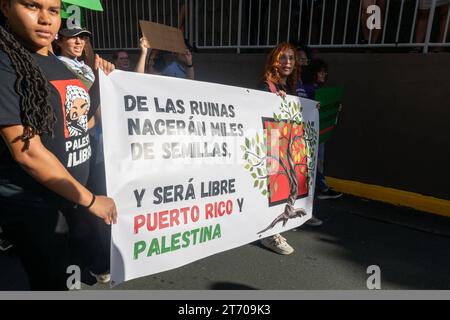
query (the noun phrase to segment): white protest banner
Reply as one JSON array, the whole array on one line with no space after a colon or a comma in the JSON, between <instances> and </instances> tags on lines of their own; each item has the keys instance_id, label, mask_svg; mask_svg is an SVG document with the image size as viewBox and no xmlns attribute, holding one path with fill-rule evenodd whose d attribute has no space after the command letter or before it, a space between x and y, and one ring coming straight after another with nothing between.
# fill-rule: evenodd
<instances>
[{"instance_id":1,"label":"white protest banner","mask_svg":"<svg viewBox=\"0 0 450 320\"><path fill-rule=\"evenodd\" d=\"M249 243L299 226L311 217L312 210L319 125L318 114L314 101L287 96L285 100L272 93L210 83L120 71L115 71L108 76L100 74L104 152L108 195L116 200L118 211L118 222L112 230L111 276L113 285L132 279L172 269L205 257Z\"/></svg>"}]
</instances>

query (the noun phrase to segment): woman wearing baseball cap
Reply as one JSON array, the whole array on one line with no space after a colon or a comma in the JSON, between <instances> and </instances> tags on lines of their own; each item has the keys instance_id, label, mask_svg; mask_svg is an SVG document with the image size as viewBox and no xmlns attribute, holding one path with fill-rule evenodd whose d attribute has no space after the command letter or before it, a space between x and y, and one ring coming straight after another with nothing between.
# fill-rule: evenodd
<instances>
[{"instance_id":1,"label":"woman wearing baseball cap","mask_svg":"<svg viewBox=\"0 0 450 320\"><path fill-rule=\"evenodd\" d=\"M68 218L69 227L71 228L71 249L77 259L77 264L88 267L92 275L101 283L109 282L110 277L109 270L110 229L104 226L97 218L84 214L73 215ZM58 33L58 38L55 42L55 51L60 59L76 77L80 79L90 94L95 104L99 105L99 93L95 75L91 67L86 61L92 61L92 57L88 54L93 52L90 43L91 32L84 28L75 27L61 29ZM87 185L89 189L98 194L106 195L106 190L104 172L104 164L102 148L102 134L100 120L99 110L89 123L89 133L92 149L92 155L89 178Z\"/></svg>"},{"instance_id":2,"label":"woman wearing baseball cap","mask_svg":"<svg viewBox=\"0 0 450 320\"><path fill-rule=\"evenodd\" d=\"M95 76L91 67L83 61L86 55L85 51L86 47L89 43L89 39L91 35L91 32L83 28L64 28L59 31L56 43L55 52L60 60L81 80L88 90L89 90L95 81Z\"/></svg>"}]
</instances>

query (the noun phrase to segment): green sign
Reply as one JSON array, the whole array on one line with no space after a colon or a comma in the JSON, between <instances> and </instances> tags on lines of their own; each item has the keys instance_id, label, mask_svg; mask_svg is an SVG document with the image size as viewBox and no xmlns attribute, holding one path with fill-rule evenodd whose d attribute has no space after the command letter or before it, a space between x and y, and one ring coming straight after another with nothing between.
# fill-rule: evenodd
<instances>
[{"instance_id":1,"label":"green sign","mask_svg":"<svg viewBox=\"0 0 450 320\"><path fill-rule=\"evenodd\" d=\"M328 141L333 134L338 120L338 116L341 103L342 103L344 91L343 87L324 87L316 90L315 96L315 100L320 101L320 109L319 113L320 121L320 136L319 140L321 144Z\"/></svg>"},{"instance_id":2,"label":"green sign","mask_svg":"<svg viewBox=\"0 0 450 320\"><path fill-rule=\"evenodd\" d=\"M60 14L62 19L67 19L71 16L67 13L67 9L70 5L74 5L88 9L96 11L103 11L102 5L100 0L62 0L63 3L62 6ZM82 26L83 24L83 16L81 16L81 20L80 22Z\"/></svg>"},{"instance_id":3,"label":"green sign","mask_svg":"<svg viewBox=\"0 0 450 320\"><path fill-rule=\"evenodd\" d=\"M63 2L70 5L77 5L77 6L92 10L99 11L103 11L103 8L100 0L62 0L62 2Z\"/></svg>"}]
</instances>

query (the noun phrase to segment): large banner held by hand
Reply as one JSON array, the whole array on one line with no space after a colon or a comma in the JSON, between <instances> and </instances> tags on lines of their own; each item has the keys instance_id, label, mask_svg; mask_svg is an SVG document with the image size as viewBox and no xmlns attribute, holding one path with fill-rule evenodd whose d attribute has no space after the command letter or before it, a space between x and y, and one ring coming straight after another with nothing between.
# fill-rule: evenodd
<instances>
[{"instance_id":1,"label":"large banner held by hand","mask_svg":"<svg viewBox=\"0 0 450 320\"><path fill-rule=\"evenodd\" d=\"M284 100L275 94L242 88L167 77L118 71L106 76L100 72L102 117L107 188L108 195L116 201L118 212L118 222L112 229L111 275L113 284L179 267L202 258L252 242L299 226L312 216L319 124L315 101L289 96Z\"/></svg>"},{"instance_id":2,"label":"large banner held by hand","mask_svg":"<svg viewBox=\"0 0 450 320\"><path fill-rule=\"evenodd\" d=\"M320 102L320 111L319 115L320 119L320 143L323 143L329 140L334 133L338 121L338 117L340 109L341 104L343 99L344 91L343 87L324 87L316 90L315 95L315 99Z\"/></svg>"}]
</instances>

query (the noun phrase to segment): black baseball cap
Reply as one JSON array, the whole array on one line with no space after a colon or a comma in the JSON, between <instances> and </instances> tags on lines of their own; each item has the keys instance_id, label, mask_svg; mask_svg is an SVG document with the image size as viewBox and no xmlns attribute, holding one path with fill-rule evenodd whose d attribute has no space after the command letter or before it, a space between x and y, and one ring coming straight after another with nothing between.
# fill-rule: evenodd
<instances>
[{"instance_id":1,"label":"black baseball cap","mask_svg":"<svg viewBox=\"0 0 450 320\"><path fill-rule=\"evenodd\" d=\"M64 28L59 31L59 35L66 37L73 37L82 35L91 36L91 32L84 28Z\"/></svg>"}]
</instances>

